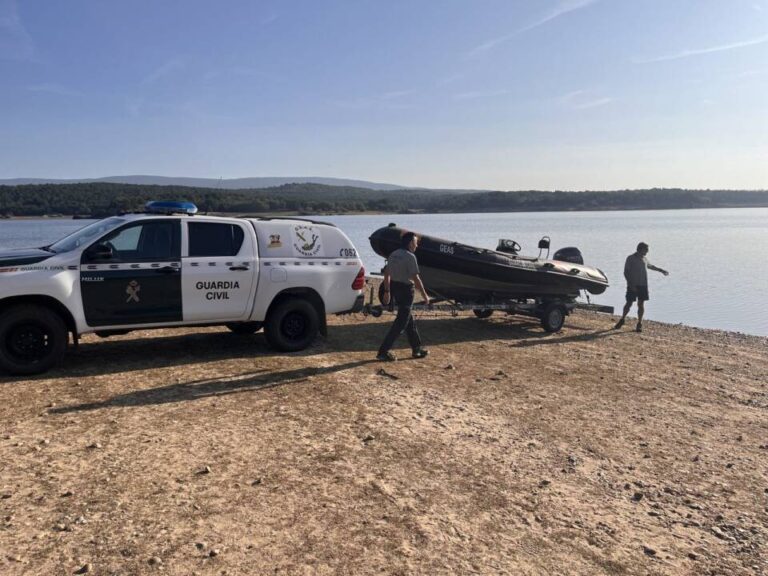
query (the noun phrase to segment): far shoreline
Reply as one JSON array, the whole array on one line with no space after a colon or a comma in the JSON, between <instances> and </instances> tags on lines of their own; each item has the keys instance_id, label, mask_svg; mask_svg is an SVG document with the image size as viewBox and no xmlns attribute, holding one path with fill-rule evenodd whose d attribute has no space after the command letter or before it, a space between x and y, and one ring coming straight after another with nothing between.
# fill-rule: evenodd
<instances>
[{"instance_id":1,"label":"far shoreline","mask_svg":"<svg viewBox=\"0 0 768 576\"><path fill-rule=\"evenodd\" d=\"M511 210L495 211L484 210L480 211L441 211L437 212L413 210L396 212L384 211L314 212L310 213L295 211L269 212L257 213L201 211L196 214L202 216L206 215L228 217L257 218L311 218L329 216L378 216L382 215L401 216L471 214L528 214L551 213L592 213L615 212L653 212L660 211L667 212L676 211L742 209L768 208L768 205L760 204L753 205L735 205L700 207L660 207L656 208L642 207L613 207L584 210L576 208L570 209ZM104 215L83 215L79 214L69 215L58 214L48 215L0 215L0 220L97 220L121 214ZM139 213L137 211L124 213Z\"/></svg>"}]
</instances>

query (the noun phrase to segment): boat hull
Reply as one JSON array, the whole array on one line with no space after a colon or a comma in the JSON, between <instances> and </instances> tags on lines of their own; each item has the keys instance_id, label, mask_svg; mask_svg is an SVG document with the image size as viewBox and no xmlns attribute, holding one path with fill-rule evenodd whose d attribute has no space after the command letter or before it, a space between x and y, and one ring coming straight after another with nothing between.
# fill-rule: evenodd
<instances>
[{"instance_id":1,"label":"boat hull","mask_svg":"<svg viewBox=\"0 0 768 576\"><path fill-rule=\"evenodd\" d=\"M533 258L474 247L443 239L417 233L421 241L416 252L422 279L428 291L435 297L459 301L488 302L525 298L576 297L582 289L598 295L608 287L608 280L602 272L592 267L566 262ZM389 226L375 231L369 239L373 250L386 259L391 252L400 247L400 237L406 231L395 226Z\"/></svg>"}]
</instances>

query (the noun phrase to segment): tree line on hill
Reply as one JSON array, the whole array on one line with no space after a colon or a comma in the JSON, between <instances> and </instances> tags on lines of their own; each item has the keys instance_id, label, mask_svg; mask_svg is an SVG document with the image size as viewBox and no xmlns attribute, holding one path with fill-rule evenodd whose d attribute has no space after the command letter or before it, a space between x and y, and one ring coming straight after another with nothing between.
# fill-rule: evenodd
<instances>
[{"instance_id":1,"label":"tree line on hill","mask_svg":"<svg viewBox=\"0 0 768 576\"><path fill-rule=\"evenodd\" d=\"M148 200L191 200L204 212L256 214L289 212L303 214L344 213L369 211L382 213L421 212L427 213L614 210L743 207L768 207L768 191L662 189L566 192L530 191L455 193L422 189L382 191L351 187L314 184L289 184L273 188L244 190L228 190L174 186L150 186L99 182L88 183L0 186L0 217L53 215L102 217L122 212L140 211Z\"/></svg>"}]
</instances>

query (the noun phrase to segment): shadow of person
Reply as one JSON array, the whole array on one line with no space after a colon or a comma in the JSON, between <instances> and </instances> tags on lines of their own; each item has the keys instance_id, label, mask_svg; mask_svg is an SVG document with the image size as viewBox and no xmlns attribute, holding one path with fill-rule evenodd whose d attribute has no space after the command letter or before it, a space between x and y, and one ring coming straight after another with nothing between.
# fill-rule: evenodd
<instances>
[{"instance_id":1,"label":"shadow of person","mask_svg":"<svg viewBox=\"0 0 768 576\"><path fill-rule=\"evenodd\" d=\"M96 410L114 407L132 407L193 401L214 396L221 396L236 393L253 392L287 384L294 384L306 381L311 377L353 369L376 361L373 358L336 365L321 367L306 367L276 372L269 372L263 370L241 374L236 377L203 379L154 388L134 391L118 395L103 401L53 408L49 410L48 414L64 414Z\"/></svg>"},{"instance_id":2,"label":"shadow of person","mask_svg":"<svg viewBox=\"0 0 768 576\"><path fill-rule=\"evenodd\" d=\"M420 318L416 316L416 324L425 347L433 345L447 345L465 342L479 342L493 340L518 340L532 338L545 338L552 335L543 331L538 320L524 317L502 317L491 321L468 316ZM322 345L335 350L350 352L364 351L376 353L391 323L380 323L341 324L328 327L328 337ZM395 342L395 348L407 347L407 339L404 334Z\"/></svg>"},{"instance_id":3,"label":"shadow of person","mask_svg":"<svg viewBox=\"0 0 768 576\"><path fill-rule=\"evenodd\" d=\"M547 339L529 340L522 340L509 345L512 347L529 347L541 345L563 344L571 342L582 342L596 340L613 336L619 336L625 334L633 334L629 332L618 332L611 328L598 331L560 337L552 337Z\"/></svg>"}]
</instances>

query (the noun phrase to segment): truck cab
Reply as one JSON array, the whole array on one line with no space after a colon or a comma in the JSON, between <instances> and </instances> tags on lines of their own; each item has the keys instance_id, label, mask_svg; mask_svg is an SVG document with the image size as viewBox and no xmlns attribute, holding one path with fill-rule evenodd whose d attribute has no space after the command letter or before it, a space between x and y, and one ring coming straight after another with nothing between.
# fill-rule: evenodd
<instances>
[{"instance_id":1,"label":"truck cab","mask_svg":"<svg viewBox=\"0 0 768 576\"><path fill-rule=\"evenodd\" d=\"M139 329L221 324L238 333L252 333L264 328L267 341L276 349L290 352L308 347L319 332L324 332L326 315L353 312L363 307L364 268L348 236L330 223L299 219L225 217L198 215L195 205L185 202L149 202L144 212L120 215L97 221L57 242L41 248L0 253L0 369L17 374L43 373L63 358L71 334L75 344L81 335L93 332L104 337Z\"/></svg>"}]
</instances>

